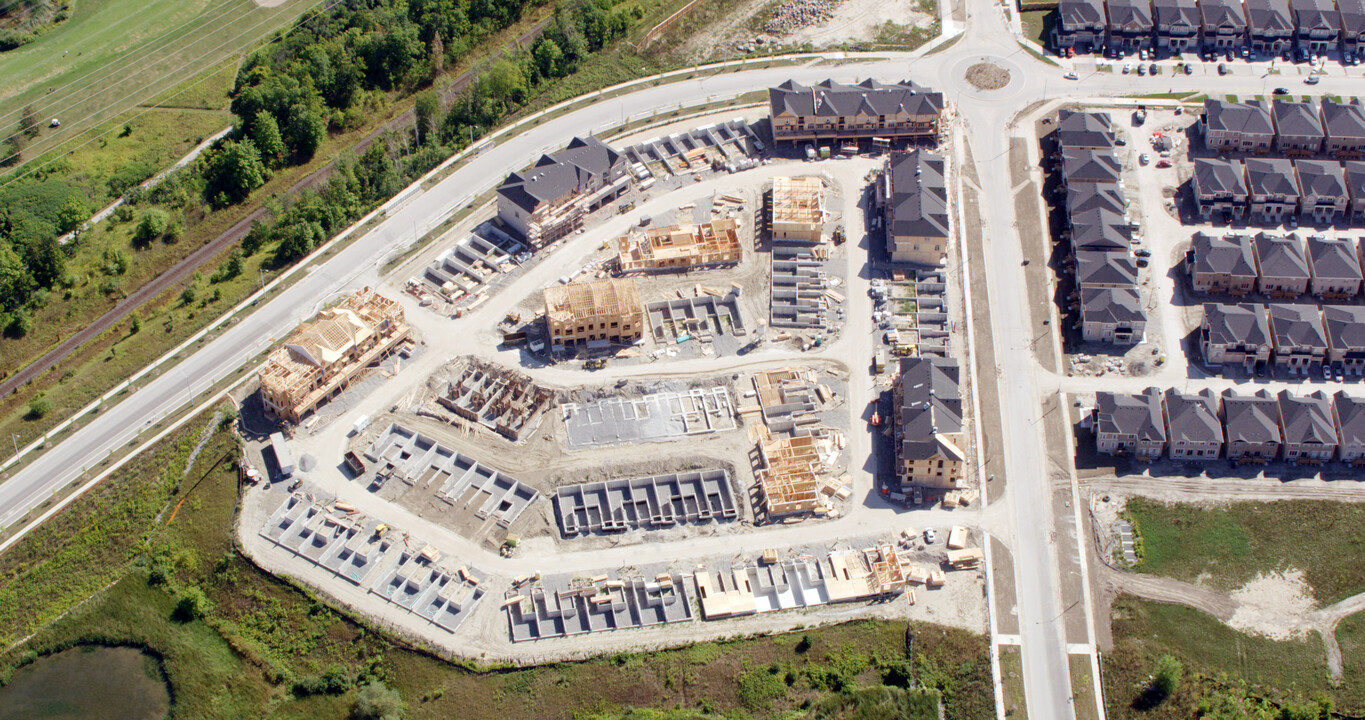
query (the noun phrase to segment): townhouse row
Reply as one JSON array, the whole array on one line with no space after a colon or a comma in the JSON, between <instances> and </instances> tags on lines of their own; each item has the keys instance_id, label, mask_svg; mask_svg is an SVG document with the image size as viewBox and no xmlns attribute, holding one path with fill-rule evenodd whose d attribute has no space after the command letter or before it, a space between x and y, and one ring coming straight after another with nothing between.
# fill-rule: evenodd
<instances>
[{"instance_id":1,"label":"townhouse row","mask_svg":"<svg viewBox=\"0 0 1365 720\"><path fill-rule=\"evenodd\" d=\"M1114 152L1115 138L1111 117L1106 113L1060 110L1056 138L1058 149L1055 158L1064 196L1063 207L1066 218L1064 237L1070 244L1070 261L1075 273L1082 339L1087 342L1126 344L1140 342L1145 332L1146 315L1138 289L1138 264L1132 253L1132 223L1128 216L1128 203L1121 178L1122 164Z\"/></svg>"},{"instance_id":2,"label":"townhouse row","mask_svg":"<svg viewBox=\"0 0 1365 720\"><path fill-rule=\"evenodd\" d=\"M1232 233L1221 237L1201 233L1195 234L1185 258L1193 289L1202 293L1241 296L1256 292L1275 298L1296 298L1306 294L1329 300L1348 300L1360 294L1365 270L1361 256L1362 244L1347 238L1329 238L1317 235L1309 237L1305 246L1294 233L1284 236L1262 232L1253 237Z\"/></svg>"},{"instance_id":3,"label":"townhouse row","mask_svg":"<svg viewBox=\"0 0 1365 720\"><path fill-rule=\"evenodd\" d=\"M1098 452L1152 461L1165 456L1173 460L1204 461L1225 457L1236 462L1267 462L1282 460L1294 463L1319 464L1335 460L1356 465L1365 464L1365 400L1339 392L1331 396L1320 391L1298 397L1283 389L1277 396L1263 389L1252 395L1241 395L1229 389L1220 396L1208 389L1194 394L1151 388L1140 394L1098 392L1092 419Z\"/></svg>"},{"instance_id":4,"label":"townhouse row","mask_svg":"<svg viewBox=\"0 0 1365 720\"><path fill-rule=\"evenodd\" d=\"M1200 353L1207 366L1239 366L1248 371L1258 371L1272 367L1300 375L1307 375L1315 369L1336 368L1344 375L1359 376L1365 373L1365 308L1358 306L1326 306L1322 308L1305 304L1276 303L1265 305L1250 303L1226 304L1206 303L1199 333Z\"/></svg>"},{"instance_id":5,"label":"townhouse row","mask_svg":"<svg viewBox=\"0 0 1365 720\"><path fill-rule=\"evenodd\" d=\"M1318 54L1340 49L1353 54L1359 51L1365 24L1365 0L1253 0L1153 0L1060 0L1051 38L1054 48L1089 52L1098 51L1134 53L1153 48L1174 53L1193 51L1229 52L1247 48L1253 52L1283 54L1291 51Z\"/></svg>"},{"instance_id":6,"label":"townhouse row","mask_svg":"<svg viewBox=\"0 0 1365 720\"><path fill-rule=\"evenodd\" d=\"M1203 135L1205 148L1218 153L1247 153L1263 155L1274 149L1286 156L1310 156L1322 153L1333 159L1365 158L1365 108L1357 97L1342 101L1325 97L1318 103L1276 97L1270 102L1255 100L1241 102L1213 99L1205 100L1198 127Z\"/></svg>"}]
</instances>

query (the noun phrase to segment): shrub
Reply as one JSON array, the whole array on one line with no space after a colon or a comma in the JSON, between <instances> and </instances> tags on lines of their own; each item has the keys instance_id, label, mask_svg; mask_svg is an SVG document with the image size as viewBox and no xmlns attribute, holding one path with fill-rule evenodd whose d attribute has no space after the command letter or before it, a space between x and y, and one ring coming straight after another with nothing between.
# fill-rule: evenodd
<instances>
[{"instance_id":1,"label":"shrub","mask_svg":"<svg viewBox=\"0 0 1365 720\"><path fill-rule=\"evenodd\" d=\"M29 402L25 416L25 420L34 421L39 420L48 414L51 409L51 405L49 401L41 395L40 395Z\"/></svg>"},{"instance_id":2,"label":"shrub","mask_svg":"<svg viewBox=\"0 0 1365 720\"><path fill-rule=\"evenodd\" d=\"M151 208L143 213L134 232L133 238L134 244L146 245L166 232L169 222L169 217L166 212L157 208Z\"/></svg>"},{"instance_id":3,"label":"shrub","mask_svg":"<svg viewBox=\"0 0 1365 720\"><path fill-rule=\"evenodd\" d=\"M398 692L377 681L370 681L361 686L357 694L356 702L352 710L351 717L355 720L400 720L403 716L403 710L400 696Z\"/></svg>"},{"instance_id":4,"label":"shrub","mask_svg":"<svg viewBox=\"0 0 1365 720\"><path fill-rule=\"evenodd\" d=\"M191 586L180 594L174 610L173 618L181 622L186 622L201 618L208 612L210 605L208 598L198 586Z\"/></svg>"}]
</instances>

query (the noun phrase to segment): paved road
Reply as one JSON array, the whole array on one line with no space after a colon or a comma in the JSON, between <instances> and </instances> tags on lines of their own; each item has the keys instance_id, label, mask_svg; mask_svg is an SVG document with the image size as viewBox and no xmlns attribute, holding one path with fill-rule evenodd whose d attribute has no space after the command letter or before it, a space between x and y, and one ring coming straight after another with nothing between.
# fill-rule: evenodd
<instances>
[{"instance_id":1,"label":"paved road","mask_svg":"<svg viewBox=\"0 0 1365 720\"><path fill-rule=\"evenodd\" d=\"M1093 71L1093 62L1079 61L1080 81L1064 80L1064 68L1043 64L1018 47L999 6L991 0L969 0L966 36L943 53L923 57L880 53L876 61L751 70L650 87L548 120L520 134L516 141L495 146L401 208L376 227L172 369L145 383L124 401L87 424L0 485L0 526L10 525L137 434L249 360L274 337L282 336L336 293L376 282L383 259L444 219L455 200L490 189L511 168L526 166L541 152L563 145L573 135L599 131L651 109L662 111L767 87L791 78L801 81L911 78L926 85L945 89L963 120L982 182L988 257L973 260L985 263L1000 381L1007 472L1014 520L1013 536L1028 710L1034 718L1073 718L1057 587L1057 552L1076 552L1051 542L1050 488L1038 468L1044 467L1038 415L1041 390L1029 363L1016 362L1028 345L1027 296L1019 266L1021 257L1011 202L1006 161L1010 119L1029 104L1050 97L1103 97L1133 92L1206 91L1216 75L1207 67L1192 77L1165 75L1143 78ZM1248 65L1238 65L1234 75L1216 80L1220 88L1242 95L1268 93L1269 87L1299 82L1288 75L1256 75ZM993 92L976 92L960 80L967 66L987 57L1011 69L1010 85ZM1338 68L1313 89L1318 93L1358 94L1365 89L1358 76L1347 77Z\"/></svg>"}]
</instances>

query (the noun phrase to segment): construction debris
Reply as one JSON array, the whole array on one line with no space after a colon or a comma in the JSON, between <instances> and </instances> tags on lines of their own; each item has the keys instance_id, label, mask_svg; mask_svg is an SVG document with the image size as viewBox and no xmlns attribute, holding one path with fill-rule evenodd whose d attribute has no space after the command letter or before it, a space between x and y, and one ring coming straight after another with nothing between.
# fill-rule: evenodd
<instances>
[{"instance_id":1,"label":"construction debris","mask_svg":"<svg viewBox=\"0 0 1365 720\"><path fill-rule=\"evenodd\" d=\"M534 431L554 397L554 392L533 384L530 378L520 373L476 359L470 358L456 378L448 383L443 394L437 397L438 403L460 417L487 427L515 442Z\"/></svg>"}]
</instances>

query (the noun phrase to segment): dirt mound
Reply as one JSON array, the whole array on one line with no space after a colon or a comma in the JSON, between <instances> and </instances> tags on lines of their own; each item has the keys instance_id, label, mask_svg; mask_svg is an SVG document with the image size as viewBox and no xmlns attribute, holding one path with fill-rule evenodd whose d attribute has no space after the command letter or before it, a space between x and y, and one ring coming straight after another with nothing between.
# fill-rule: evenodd
<instances>
[{"instance_id":1,"label":"dirt mound","mask_svg":"<svg viewBox=\"0 0 1365 720\"><path fill-rule=\"evenodd\" d=\"M966 70L965 79L976 88L984 90L997 90L1006 86L1010 80L1010 72L1005 68L995 64L982 62L973 65Z\"/></svg>"},{"instance_id":2,"label":"dirt mound","mask_svg":"<svg viewBox=\"0 0 1365 720\"><path fill-rule=\"evenodd\" d=\"M1278 640L1284 640L1305 636L1314 629L1307 618L1316 607L1311 589L1305 581L1302 571L1292 568L1281 573L1261 574L1230 595L1239 605L1228 623L1232 628Z\"/></svg>"}]
</instances>

